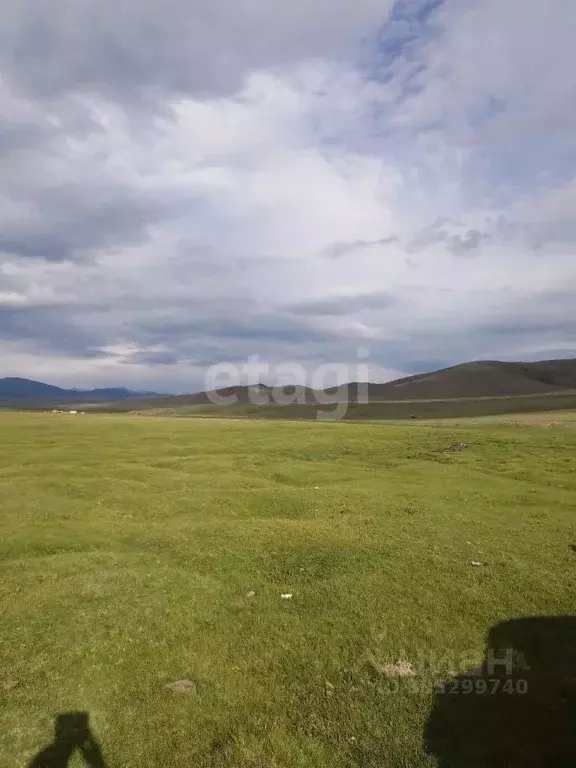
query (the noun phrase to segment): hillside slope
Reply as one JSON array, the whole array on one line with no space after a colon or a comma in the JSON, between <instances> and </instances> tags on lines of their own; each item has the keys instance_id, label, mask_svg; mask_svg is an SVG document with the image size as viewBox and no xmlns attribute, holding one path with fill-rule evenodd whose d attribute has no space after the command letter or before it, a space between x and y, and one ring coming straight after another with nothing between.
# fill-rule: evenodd
<instances>
[{"instance_id":1,"label":"hillside slope","mask_svg":"<svg viewBox=\"0 0 576 768\"><path fill-rule=\"evenodd\" d=\"M543 394L563 391L567 389L576 389L576 360L554 360L530 363L516 362L482 361L466 363L429 373L415 375L387 383L369 385L369 400L447 399L460 398L503 397ZM351 399L356 399L351 393Z\"/></svg>"},{"instance_id":2,"label":"hillside slope","mask_svg":"<svg viewBox=\"0 0 576 768\"><path fill-rule=\"evenodd\" d=\"M178 408L186 406L247 404L251 403L265 405L273 403L291 402L293 397L297 395L299 402L316 403L314 390L303 386L270 387L263 384L245 386L233 386L221 389L180 395L167 395L137 398L128 401L109 404L116 410L139 410L149 408Z\"/></svg>"},{"instance_id":3,"label":"hillside slope","mask_svg":"<svg viewBox=\"0 0 576 768\"><path fill-rule=\"evenodd\" d=\"M496 398L566 393L576 389L576 360L555 360L535 363L508 363L493 361L471 362L429 373L415 375L386 383L371 383L367 386L369 403L408 401ZM238 386L215 391L172 396L145 397L105 405L107 409L119 410L168 409L194 406L234 404L239 405L252 403L263 407L269 404L282 404L281 391L285 396L284 402L297 391L300 404L318 402L314 390L303 387L272 388L261 384L256 387ZM346 390L327 389L326 393L336 395L335 399L357 402L359 385L352 382ZM253 399L255 393L261 400ZM362 385L361 393L367 385Z\"/></svg>"}]
</instances>

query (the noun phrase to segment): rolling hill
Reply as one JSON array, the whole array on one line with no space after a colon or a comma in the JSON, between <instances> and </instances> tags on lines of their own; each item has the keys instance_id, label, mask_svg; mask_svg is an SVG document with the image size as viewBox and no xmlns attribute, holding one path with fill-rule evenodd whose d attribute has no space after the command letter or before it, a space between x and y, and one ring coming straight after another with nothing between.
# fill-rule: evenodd
<instances>
[{"instance_id":1,"label":"rolling hill","mask_svg":"<svg viewBox=\"0 0 576 768\"><path fill-rule=\"evenodd\" d=\"M531 363L517 362L481 361L465 363L429 373L419 374L384 383L368 383L368 401L423 400L495 397L507 397L535 395L561 392L570 389L576 389L576 359L535 362ZM353 402L358 400L358 384L351 384L348 399Z\"/></svg>"},{"instance_id":2,"label":"rolling hill","mask_svg":"<svg viewBox=\"0 0 576 768\"><path fill-rule=\"evenodd\" d=\"M179 395L166 395L147 397L140 397L126 401L106 404L116 410L140 410L149 408L158 409L164 408L169 409L187 406L208 406L243 405L250 404L263 406L272 403L279 404L292 402L297 395L299 402L316 403L317 399L315 391L307 387L290 385L283 387L273 387L262 384L245 386L233 386L215 390Z\"/></svg>"},{"instance_id":3,"label":"rolling hill","mask_svg":"<svg viewBox=\"0 0 576 768\"><path fill-rule=\"evenodd\" d=\"M528 410L552 407L539 401L545 395L566 396L566 407L576 404L576 359L527 362L474 361L427 373L413 375L385 383L349 384L347 389L330 389L320 392L301 386L270 387L263 384L229 387L209 392L204 391L179 395L162 395L132 392L126 389L67 390L26 379L0 379L0 403L35 408L62 403L85 403L91 410L127 412L132 411L164 411L208 413L218 412L221 407L231 406L228 412L244 415L309 417L327 395L334 401L343 401L355 405L351 412L362 418L408 418L411 414L422 415L438 411L438 407L429 408L424 404L444 401L453 405L439 409L452 412L456 401L477 401L491 399L496 412L506 412L506 408ZM367 391L369 401L359 404L359 396ZM509 398L519 398L517 406L507 405ZM490 413L490 405L485 405L481 410ZM554 403L559 407L560 399L555 396ZM460 409L470 410L470 406L462 405Z\"/></svg>"},{"instance_id":4,"label":"rolling hill","mask_svg":"<svg viewBox=\"0 0 576 768\"><path fill-rule=\"evenodd\" d=\"M320 393L305 387L268 387L262 384L255 386L235 386L214 391L170 396L142 397L104 405L107 409L120 410L171 409L232 404L237 406L274 407L281 406L298 394L298 403L303 406L318 403L318 395L332 395L334 399L354 403L358 402L360 393L367 391L369 405L379 403L419 402L441 400L522 397L576 392L576 360L553 360L533 363L513 363L493 361L482 361L466 363L429 373L419 374L384 383L372 383L361 385L355 382L350 383L347 390L328 389ZM260 402L255 401L254 394L260 398Z\"/></svg>"}]
</instances>

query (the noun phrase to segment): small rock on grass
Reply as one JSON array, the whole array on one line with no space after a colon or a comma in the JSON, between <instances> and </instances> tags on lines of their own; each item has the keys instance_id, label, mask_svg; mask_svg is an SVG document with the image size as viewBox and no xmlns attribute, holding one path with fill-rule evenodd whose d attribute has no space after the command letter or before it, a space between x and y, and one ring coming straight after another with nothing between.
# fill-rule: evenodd
<instances>
[{"instance_id":1,"label":"small rock on grass","mask_svg":"<svg viewBox=\"0 0 576 768\"><path fill-rule=\"evenodd\" d=\"M406 661L399 660L398 662L384 665L382 668L382 674L386 677L392 679L399 679L414 676L416 673L411 663Z\"/></svg>"},{"instance_id":2,"label":"small rock on grass","mask_svg":"<svg viewBox=\"0 0 576 768\"><path fill-rule=\"evenodd\" d=\"M479 561L471 561L471 565L477 567L485 567L487 564L483 562Z\"/></svg>"},{"instance_id":3,"label":"small rock on grass","mask_svg":"<svg viewBox=\"0 0 576 768\"><path fill-rule=\"evenodd\" d=\"M180 693L192 695L197 694L197 685L195 681L187 679L183 679L168 683L167 683L165 687L175 693Z\"/></svg>"},{"instance_id":4,"label":"small rock on grass","mask_svg":"<svg viewBox=\"0 0 576 768\"><path fill-rule=\"evenodd\" d=\"M281 596L282 599L287 600L288 600L292 599L293 593L282 593Z\"/></svg>"},{"instance_id":5,"label":"small rock on grass","mask_svg":"<svg viewBox=\"0 0 576 768\"><path fill-rule=\"evenodd\" d=\"M462 443L457 443L451 444L451 445L444 448L443 451L448 452L460 452L464 450L468 447L468 443L466 442L460 442Z\"/></svg>"},{"instance_id":6,"label":"small rock on grass","mask_svg":"<svg viewBox=\"0 0 576 768\"><path fill-rule=\"evenodd\" d=\"M246 595L247 598L253 598L255 595L256 594L254 590L251 590L247 592Z\"/></svg>"}]
</instances>

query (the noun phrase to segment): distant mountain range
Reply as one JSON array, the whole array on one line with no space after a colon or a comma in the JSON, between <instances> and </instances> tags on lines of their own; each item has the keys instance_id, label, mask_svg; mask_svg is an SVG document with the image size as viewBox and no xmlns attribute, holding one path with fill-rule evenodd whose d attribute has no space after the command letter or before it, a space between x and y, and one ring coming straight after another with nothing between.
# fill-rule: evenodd
<instances>
[{"instance_id":1,"label":"distant mountain range","mask_svg":"<svg viewBox=\"0 0 576 768\"><path fill-rule=\"evenodd\" d=\"M103 388L90 390L72 389L66 389L44 383L23 378L11 377L7 378L0 378L0 401L8 402L26 401L63 403L80 402L122 401L131 398L148 396L157 394L150 392L133 392L124 388Z\"/></svg>"},{"instance_id":2,"label":"distant mountain range","mask_svg":"<svg viewBox=\"0 0 576 768\"><path fill-rule=\"evenodd\" d=\"M384 383L369 383L361 386L356 382L350 383L347 390L327 389L322 395L330 394L353 403L358 401L360 391L367 392L369 403L382 402L525 396L561 393L576 390L576 359L560 359L528 363L519 362L479 361L466 363L428 373L419 374ZM42 383L19 378L0 379L0 402L27 403L43 403L101 402L106 409L110 406L125 411L147 408L176 408L189 405L202 405L214 403L217 394L221 403L226 396L240 403L254 402L254 395L260 395L264 402L281 403L283 399L298 391L300 402L315 403L318 396L314 390L302 386L278 388L263 385L230 387L211 392L202 392L180 395L161 395L153 393L135 392L122 388L95 389L90 391L74 389L69 390Z\"/></svg>"}]
</instances>

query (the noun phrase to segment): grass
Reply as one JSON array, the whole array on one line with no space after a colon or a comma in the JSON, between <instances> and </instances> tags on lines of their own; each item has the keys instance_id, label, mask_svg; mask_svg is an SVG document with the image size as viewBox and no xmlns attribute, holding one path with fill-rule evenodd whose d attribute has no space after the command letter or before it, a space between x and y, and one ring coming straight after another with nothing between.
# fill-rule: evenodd
<instances>
[{"instance_id":1,"label":"grass","mask_svg":"<svg viewBox=\"0 0 576 768\"><path fill-rule=\"evenodd\" d=\"M373 400L368 403L350 403L342 413L344 420L359 420L432 419L482 417L491 415L530 414L553 411L572 410L576 409L576 391L569 390L564 392L522 396L502 397L401 400ZM242 401L232 405L202 404L173 405L166 401L157 406L147 405L142 401L125 400L120 402L69 405L63 406L66 411L72 407L93 412L136 412L143 415L160 415L228 418L315 419L319 411L329 416L337 410L337 403L317 404L313 403L280 405L275 403L260 405ZM46 403L37 406L46 411Z\"/></svg>"},{"instance_id":2,"label":"grass","mask_svg":"<svg viewBox=\"0 0 576 768\"><path fill-rule=\"evenodd\" d=\"M517 425L551 427L563 427L572 428L576 427L576 410L563 410L555 411L554 410L537 412L493 415L489 415L475 418L471 417L460 420L451 419L451 425L460 424L470 425L479 424L486 424L509 426Z\"/></svg>"},{"instance_id":3,"label":"grass","mask_svg":"<svg viewBox=\"0 0 576 768\"><path fill-rule=\"evenodd\" d=\"M56 716L74 710L87 712L109 767L142 768L149 766L266 768L434 766L437 758L424 747L428 716L434 704L433 683L449 672L437 664L428 670L425 659L449 658L454 674L464 670L464 658L482 660L486 634L503 619L542 615L561 616L576 612L575 553L576 431L496 424L384 425L248 420L144 418L121 415L58 416L2 413L0 427L0 767L23 767L50 741ZM411 662L419 676L392 688L382 676L382 665L400 660ZM197 695L173 694L164 685L181 677L197 681ZM464 440L470 445L463 453L443 452L444 446Z\"/></svg>"}]
</instances>

